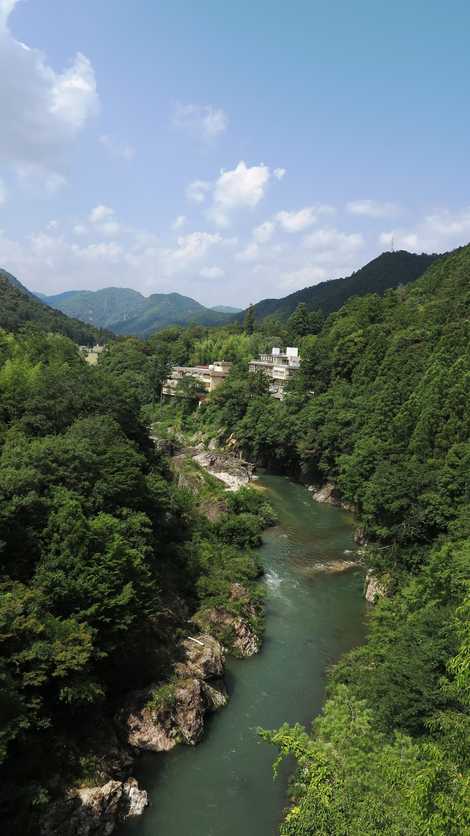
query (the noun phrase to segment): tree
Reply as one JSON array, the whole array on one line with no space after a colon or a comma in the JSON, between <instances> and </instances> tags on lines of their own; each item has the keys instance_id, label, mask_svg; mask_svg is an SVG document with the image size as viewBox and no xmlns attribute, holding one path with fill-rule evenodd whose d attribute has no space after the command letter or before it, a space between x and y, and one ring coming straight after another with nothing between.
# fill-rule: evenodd
<instances>
[{"instance_id":1,"label":"tree","mask_svg":"<svg viewBox=\"0 0 470 836\"><path fill-rule=\"evenodd\" d=\"M250 335L254 333L256 323L255 310L254 305L250 304L246 312L244 320L244 330L246 334Z\"/></svg>"}]
</instances>

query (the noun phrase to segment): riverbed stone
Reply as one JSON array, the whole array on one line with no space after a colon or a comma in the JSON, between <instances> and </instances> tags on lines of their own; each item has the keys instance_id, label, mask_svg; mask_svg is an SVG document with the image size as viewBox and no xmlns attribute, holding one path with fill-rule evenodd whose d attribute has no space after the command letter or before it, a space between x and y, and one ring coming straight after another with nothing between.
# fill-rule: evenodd
<instances>
[{"instance_id":1,"label":"riverbed stone","mask_svg":"<svg viewBox=\"0 0 470 836\"><path fill-rule=\"evenodd\" d=\"M193 746L202 736L205 714L222 706L227 702L227 695L223 681L225 654L221 643L211 635L199 632L196 636L187 637L180 645L182 659L175 664L173 680L166 686L166 695L159 701L154 699L155 693L163 689L156 685L130 695L126 708L121 714L126 729L129 744L137 749L155 751L168 751L180 742Z\"/></svg>"},{"instance_id":2,"label":"riverbed stone","mask_svg":"<svg viewBox=\"0 0 470 836\"><path fill-rule=\"evenodd\" d=\"M113 833L117 825L130 817L141 815L149 803L146 791L140 790L137 781L132 777L124 781L111 780L102 786L77 788L69 791L65 797L52 803L40 823L40 836L108 836Z\"/></svg>"}]
</instances>

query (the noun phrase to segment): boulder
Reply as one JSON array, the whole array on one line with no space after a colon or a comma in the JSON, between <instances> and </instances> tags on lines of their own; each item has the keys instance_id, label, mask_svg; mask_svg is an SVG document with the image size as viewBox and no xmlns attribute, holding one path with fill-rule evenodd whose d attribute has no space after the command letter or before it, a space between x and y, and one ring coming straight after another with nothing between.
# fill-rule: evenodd
<instances>
[{"instance_id":1,"label":"boulder","mask_svg":"<svg viewBox=\"0 0 470 836\"><path fill-rule=\"evenodd\" d=\"M203 731L205 714L222 706L228 701L223 679L225 656L222 645L213 636L203 633L193 637L189 637L181 643L182 659L174 666L174 679L166 688L166 692L160 701L155 701L155 692L159 692L158 686L153 686L130 696L125 710L121 716L124 720L129 744L141 750L160 751L168 751L180 742L193 745L199 741Z\"/></svg>"},{"instance_id":2,"label":"boulder","mask_svg":"<svg viewBox=\"0 0 470 836\"><path fill-rule=\"evenodd\" d=\"M181 742L194 746L200 739L203 732L205 714L222 706L228 701L224 686L214 679L210 685L203 680L193 677L189 677L175 681L172 702L156 707L152 705L153 688L133 695L134 705L127 716L128 743L140 750L155 751L168 751Z\"/></svg>"},{"instance_id":3,"label":"boulder","mask_svg":"<svg viewBox=\"0 0 470 836\"><path fill-rule=\"evenodd\" d=\"M212 475L224 483L228 490L238 490L239 488L248 484L252 481L254 472L254 465L241 459L235 457L228 453L219 453L211 450L198 453L193 457L195 462Z\"/></svg>"},{"instance_id":4,"label":"boulder","mask_svg":"<svg viewBox=\"0 0 470 836\"><path fill-rule=\"evenodd\" d=\"M199 612L193 617L193 621L218 635L231 652L240 657L249 657L259 652L262 641L245 618L230 612L221 606ZM250 615L256 615L254 607L249 604Z\"/></svg>"},{"instance_id":5,"label":"boulder","mask_svg":"<svg viewBox=\"0 0 470 836\"><path fill-rule=\"evenodd\" d=\"M369 570L366 575L364 587L364 597L369 603L374 604L379 598L384 597L387 593L386 589L383 583L380 582L375 575L372 570Z\"/></svg>"},{"instance_id":6,"label":"boulder","mask_svg":"<svg viewBox=\"0 0 470 836\"><path fill-rule=\"evenodd\" d=\"M212 636L207 634L201 634L196 637L189 637L182 642L182 646L184 653L184 661L179 663L175 666L175 670L178 676L185 677L191 676L206 680L213 678L219 678L223 675L225 659L225 656L223 648L219 641Z\"/></svg>"},{"instance_id":7,"label":"boulder","mask_svg":"<svg viewBox=\"0 0 470 836\"><path fill-rule=\"evenodd\" d=\"M335 496L335 487L332 483L328 482L319 489L314 491L312 495L313 500L320 503L332 504L334 505L338 504L338 500Z\"/></svg>"},{"instance_id":8,"label":"boulder","mask_svg":"<svg viewBox=\"0 0 470 836\"><path fill-rule=\"evenodd\" d=\"M355 529L354 537L354 541L358 546L363 547L367 545L367 543L365 537L365 531L363 527L359 527Z\"/></svg>"},{"instance_id":9,"label":"boulder","mask_svg":"<svg viewBox=\"0 0 470 836\"><path fill-rule=\"evenodd\" d=\"M330 482L326 482L320 489L309 486L308 490L312 492L312 497L314 501L340 507L344 510L353 513L356 511L354 504L341 499L334 484Z\"/></svg>"},{"instance_id":10,"label":"boulder","mask_svg":"<svg viewBox=\"0 0 470 836\"><path fill-rule=\"evenodd\" d=\"M113 833L115 827L129 817L141 815L148 804L147 792L139 789L137 781L133 778L128 778L125 782L112 780L102 786L81 788L70 790L64 798L52 803L40 822L40 836L92 836L108 836Z\"/></svg>"}]
</instances>

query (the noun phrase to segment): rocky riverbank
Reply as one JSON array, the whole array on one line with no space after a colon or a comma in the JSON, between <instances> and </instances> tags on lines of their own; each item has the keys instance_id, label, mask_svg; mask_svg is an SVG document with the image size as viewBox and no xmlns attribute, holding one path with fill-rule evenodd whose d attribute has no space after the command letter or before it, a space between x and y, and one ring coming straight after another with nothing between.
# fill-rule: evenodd
<instances>
[{"instance_id":1,"label":"rocky riverbank","mask_svg":"<svg viewBox=\"0 0 470 836\"><path fill-rule=\"evenodd\" d=\"M43 817L40 826L41 836L99 836L110 836L118 824L131 817L141 815L149 803L146 791L139 789L137 781L133 778L129 778L125 781L110 780L102 786L81 788L69 790L64 798L52 803Z\"/></svg>"},{"instance_id":2,"label":"rocky riverbank","mask_svg":"<svg viewBox=\"0 0 470 836\"><path fill-rule=\"evenodd\" d=\"M338 490L332 482L327 482L321 486L309 485L308 490L312 495L312 499L316 502L328 504L338 507L341 507L342 509L351 513L355 513L356 509L353 503L347 502L342 499Z\"/></svg>"},{"instance_id":3,"label":"rocky riverbank","mask_svg":"<svg viewBox=\"0 0 470 836\"><path fill-rule=\"evenodd\" d=\"M110 731L110 749L104 752L98 772L104 777L104 784L72 788L50 804L40 823L40 836L110 836L117 826L128 818L141 815L148 805L147 794L132 776L123 777L123 770L128 774L136 757L143 751L168 751L181 742L192 746L199 741L203 733L206 714L225 705L228 699L224 681L225 650L221 643L209 633L197 633L182 641L177 651L171 677L167 681L154 684L143 690L130 693L114 720L114 729Z\"/></svg>"},{"instance_id":4,"label":"rocky riverbank","mask_svg":"<svg viewBox=\"0 0 470 836\"><path fill-rule=\"evenodd\" d=\"M231 584L226 605L204 607L197 612L188 623L188 635L175 650L175 662L165 681L155 683L141 690L130 693L116 715L109 737L113 740L107 753L105 746L95 778L96 785L73 787L50 803L40 822L40 836L109 836L121 822L130 817L142 815L148 803L147 795L131 774L133 760L143 751L168 751L179 743L194 745L202 738L206 715L224 706L228 699L224 681L225 654L229 652L239 657L248 657L258 652L261 644L260 631L262 606L242 583ZM227 511L226 493L247 485L254 479L254 466L231 453L207 448L200 443L192 447L171 441L171 449L166 441L164 453L168 454L178 485L190 490L198 509L213 523Z\"/></svg>"},{"instance_id":5,"label":"rocky riverbank","mask_svg":"<svg viewBox=\"0 0 470 836\"><path fill-rule=\"evenodd\" d=\"M181 644L182 659L175 664L172 676L169 681L153 685L146 689L129 695L128 702L118 718L125 729L129 744L139 751L168 751L180 742L190 745L196 744L202 736L206 714L225 705L228 699L223 679L225 658L225 651L220 642L208 633L187 637Z\"/></svg>"}]
</instances>

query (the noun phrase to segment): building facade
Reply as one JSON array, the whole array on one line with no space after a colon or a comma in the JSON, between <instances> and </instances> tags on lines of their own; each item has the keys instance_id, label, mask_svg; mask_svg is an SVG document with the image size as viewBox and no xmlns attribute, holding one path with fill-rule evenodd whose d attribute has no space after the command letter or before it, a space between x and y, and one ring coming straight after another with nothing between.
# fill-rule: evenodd
<instances>
[{"instance_id":1,"label":"building facade","mask_svg":"<svg viewBox=\"0 0 470 836\"><path fill-rule=\"evenodd\" d=\"M176 366L172 368L171 374L165 381L162 388L162 395L175 396L179 396L178 385L183 378L191 378L200 383L204 391L201 394L201 400L206 398L205 397L224 381L230 370L232 363L224 361L217 361L208 365L200 365L193 367Z\"/></svg>"},{"instance_id":2,"label":"building facade","mask_svg":"<svg viewBox=\"0 0 470 836\"><path fill-rule=\"evenodd\" d=\"M285 387L286 385L298 371L300 367L301 358L297 347L287 347L284 351L277 347L273 347L270 354L260 354L259 359L250 361L249 368L250 373L261 372L270 380L269 388L270 394L279 400L283 400Z\"/></svg>"}]
</instances>

